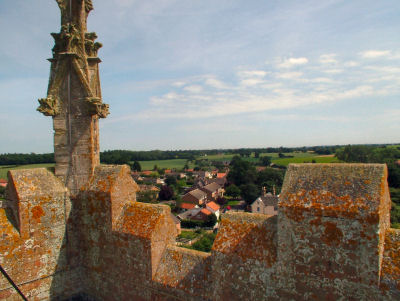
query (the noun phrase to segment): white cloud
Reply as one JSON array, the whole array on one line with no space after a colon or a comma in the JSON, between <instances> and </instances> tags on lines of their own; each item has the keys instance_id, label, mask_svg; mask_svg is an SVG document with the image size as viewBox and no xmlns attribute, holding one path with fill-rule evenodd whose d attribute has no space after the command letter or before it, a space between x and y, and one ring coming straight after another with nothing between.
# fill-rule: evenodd
<instances>
[{"instance_id":1,"label":"white cloud","mask_svg":"<svg viewBox=\"0 0 400 301\"><path fill-rule=\"evenodd\" d=\"M199 93L203 91L203 90L202 86L196 85L190 85L192 86L188 86L184 87L184 90L191 93Z\"/></svg>"},{"instance_id":2,"label":"white cloud","mask_svg":"<svg viewBox=\"0 0 400 301\"><path fill-rule=\"evenodd\" d=\"M344 65L346 67L354 67L359 66L359 63L354 61L347 61L349 62L345 62Z\"/></svg>"},{"instance_id":3,"label":"white cloud","mask_svg":"<svg viewBox=\"0 0 400 301\"><path fill-rule=\"evenodd\" d=\"M341 73L344 71L341 69L326 69L328 70L323 70L323 72L330 74L336 74Z\"/></svg>"},{"instance_id":4,"label":"white cloud","mask_svg":"<svg viewBox=\"0 0 400 301\"><path fill-rule=\"evenodd\" d=\"M386 50L369 50L367 51L361 52L360 55L364 58L377 58L390 56L391 52L392 51Z\"/></svg>"},{"instance_id":5,"label":"white cloud","mask_svg":"<svg viewBox=\"0 0 400 301\"><path fill-rule=\"evenodd\" d=\"M240 81L241 85L246 86L254 86L258 85L262 83L264 83L264 81L260 79L252 78L254 79L247 79Z\"/></svg>"},{"instance_id":6,"label":"white cloud","mask_svg":"<svg viewBox=\"0 0 400 301\"><path fill-rule=\"evenodd\" d=\"M245 78L252 77L262 78L265 77L267 74L267 72L262 70L255 70L251 71L241 71L236 74L240 77L247 77Z\"/></svg>"},{"instance_id":7,"label":"white cloud","mask_svg":"<svg viewBox=\"0 0 400 301\"><path fill-rule=\"evenodd\" d=\"M182 81L179 81L172 83L172 86L177 87L181 87L185 85L186 83Z\"/></svg>"},{"instance_id":8,"label":"white cloud","mask_svg":"<svg viewBox=\"0 0 400 301\"><path fill-rule=\"evenodd\" d=\"M333 83L334 81L332 79L324 77L319 77L317 78L313 78L309 80L309 82L318 83Z\"/></svg>"},{"instance_id":9,"label":"white cloud","mask_svg":"<svg viewBox=\"0 0 400 301\"><path fill-rule=\"evenodd\" d=\"M221 81L214 78L208 78L207 80L206 78L205 84L214 88L221 89L226 89L227 87L227 85Z\"/></svg>"},{"instance_id":10,"label":"white cloud","mask_svg":"<svg viewBox=\"0 0 400 301\"><path fill-rule=\"evenodd\" d=\"M304 57L299 57L301 58L292 58L286 59L281 63L277 66L284 68L290 68L294 66L307 64L308 63L308 59Z\"/></svg>"},{"instance_id":11,"label":"white cloud","mask_svg":"<svg viewBox=\"0 0 400 301\"><path fill-rule=\"evenodd\" d=\"M333 64L337 63L337 62L336 58L335 60L336 54L324 54L320 56L319 61L320 63L325 64Z\"/></svg>"},{"instance_id":12,"label":"white cloud","mask_svg":"<svg viewBox=\"0 0 400 301\"><path fill-rule=\"evenodd\" d=\"M304 74L301 72L286 72L282 73L277 73L277 78L286 79L293 79L301 77Z\"/></svg>"}]
</instances>

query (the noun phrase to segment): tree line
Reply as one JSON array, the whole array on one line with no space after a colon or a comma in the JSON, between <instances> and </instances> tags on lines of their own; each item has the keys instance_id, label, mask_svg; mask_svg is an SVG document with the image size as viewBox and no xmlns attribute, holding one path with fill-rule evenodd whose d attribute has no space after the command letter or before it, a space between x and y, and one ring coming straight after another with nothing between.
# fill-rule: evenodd
<instances>
[{"instance_id":1,"label":"tree line","mask_svg":"<svg viewBox=\"0 0 400 301\"><path fill-rule=\"evenodd\" d=\"M400 188L400 166L398 162L400 159L400 147L390 146L380 146L358 145L348 145L341 148L336 151L336 155L339 160L350 163L386 163L388 167L388 182L390 187Z\"/></svg>"},{"instance_id":2,"label":"tree line","mask_svg":"<svg viewBox=\"0 0 400 301\"><path fill-rule=\"evenodd\" d=\"M38 154L32 153L28 154L16 153L9 153L5 154L1 154L0 157L0 165L21 165L32 164L49 163L53 163L55 162L53 153Z\"/></svg>"}]
</instances>

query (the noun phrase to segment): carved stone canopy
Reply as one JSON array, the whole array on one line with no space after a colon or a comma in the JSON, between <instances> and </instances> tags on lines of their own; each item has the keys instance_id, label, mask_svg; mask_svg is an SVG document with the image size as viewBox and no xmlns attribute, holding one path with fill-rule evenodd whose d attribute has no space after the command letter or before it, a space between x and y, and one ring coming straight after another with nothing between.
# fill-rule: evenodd
<instances>
[{"instance_id":1,"label":"carved stone canopy","mask_svg":"<svg viewBox=\"0 0 400 301\"><path fill-rule=\"evenodd\" d=\"M93 79L89 75L89 65L88 61L100 61L97 57L98 50L102 47L101 43L95 41L97 37L96 33L92 32L88 33L86 24L89 12L94 8L91 0L56 0L61 11L61 28L59 33L52 33L55 43L52 50L53 58L51 59L52 65L52 74L50 78L47 97L39 100L40 105L37 110L47 116L55 116L60 113L61 101L59 97L61 87L66 77L71 71L75 72L83 88L84 94L83 96L88 108L87 113L92 115L96 115L101 118L105 118L109 114L108 109L108 105L102 103L102 101L93 90L96 85L92 83Z\"/></svg>"}]
</instances>

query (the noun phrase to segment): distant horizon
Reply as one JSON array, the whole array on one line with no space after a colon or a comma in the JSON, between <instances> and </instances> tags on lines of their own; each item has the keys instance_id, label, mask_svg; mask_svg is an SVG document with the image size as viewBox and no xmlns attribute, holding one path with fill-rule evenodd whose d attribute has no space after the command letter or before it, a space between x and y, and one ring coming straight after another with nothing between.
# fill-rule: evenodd
<instances>
[{"instance_id":1,"label":"distant horizon","mask_svg":"<svg viewBox=\"0 0 400 301\"><path fill-rule=\"evenodd\" d=\"M103 47L99 50L101 82L103 101L110 105L110 115L100 122L100 150L131 149L147 150L263 148L265 144L296 147L321 145L382 144L400 140L400 40L398 36L400 25L400 1L344 0L265 1L261 0L215 1L210 0L196 1L150 0L146 1L111 0L107 1L93 1L94 9L88 17L88 30L96 32ZM51 50L55 43L50 33L60 31L60 12L55 0L15 1L0 1L0 33L2 37L0 48L0 153L13 153L23 150L39 153L51 152L53 148L52 119L37 112L38 99L46 96L49 77Z\"/></svg>"},{"instance_id":2,"label":"distant horizon","mask_svg":"<svg viewBox=\"0 0 400 301\"><path fill-rule=\"evenodd\" d=\"M254 147L248 147L226 148L215 148L193 149L152 149L146 150L128 149L120 148L101 150L101 152L110 151L118 151L116 150L125 151L141 152L162 151L205 151L222 150L220 151L229 150L252 149L256 149L279 148L302 148L325 147L340 147L350 145L378 146L385 145L385 146L392 145L400 145L400 142L393 143L372 143L350 144L340 144L322 145L318 145L286 146L276 146ZM18 154L48 154L54 152L7 152L13 155L13 153ZM8 153L0 153L1 156Z\"/></svg>"}]
</instances>

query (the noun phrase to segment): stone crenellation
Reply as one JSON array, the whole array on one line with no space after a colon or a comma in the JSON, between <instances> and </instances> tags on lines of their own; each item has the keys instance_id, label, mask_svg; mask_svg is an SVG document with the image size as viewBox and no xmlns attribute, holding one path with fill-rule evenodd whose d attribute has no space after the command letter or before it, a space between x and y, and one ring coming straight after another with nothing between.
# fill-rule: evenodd
<instances>
[{"instance_id":1,"label":"stone crenellation","mask_svg":"<svg viewBox=\"0 0 400 301\"><path fill-rule=\"evenodd\" d=\"M225 213L210 254L175 246L176 229L168 206L135 202L138 186L132 178L129 167L99 165L98 154L98 118L107 116L108 108L101 100L97 53L100 46L94 42L96 35L86 33L86 18L93 6L90 0L57 0L62 14L62 31L53 35L55 39L48 95L47 99L40 101L39 111L53 117L56 164L55 174L45 169L21 170L9 170L5 201L0 207L0 264L29 300L282 300L400 300L400 230L390 228L390 198L387 181L387 167L381 164L293 164L288 167L278 205L278 215L243 213ZM0 300L20 300L19 295L5 277L0 277Z\"/></svg>"}]
</instances>

